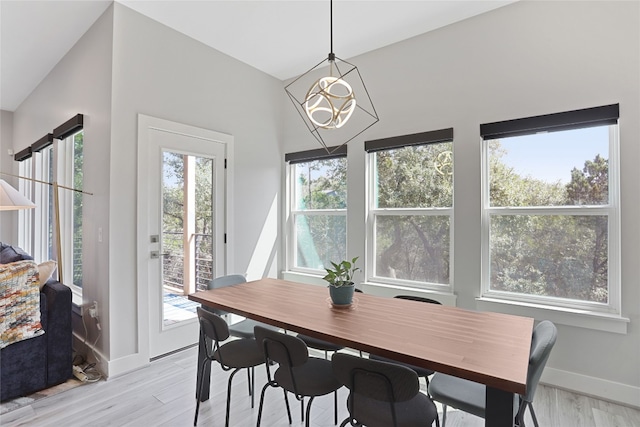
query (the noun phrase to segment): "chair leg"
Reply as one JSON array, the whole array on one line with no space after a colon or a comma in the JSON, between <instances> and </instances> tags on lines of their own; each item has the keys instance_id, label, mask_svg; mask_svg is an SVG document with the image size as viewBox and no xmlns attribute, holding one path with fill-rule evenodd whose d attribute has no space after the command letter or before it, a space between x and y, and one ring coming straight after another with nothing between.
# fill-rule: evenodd
<instances>
[{"instance_id":1,"label":"chair leg","mask_svg":"<svg viewBox=\"0 0 640 427\"><path fill-rule=\"evenodd\" d=\"M528 402L528 404L535 427L539 427L538 424L537 417L536 417L534 409L531 402ZM523 418L523 427L524 427L524 416Z\"/></svg>"},{"instance_id":2,"label":"chair leg","mask_svg":"<svg viewBox=\"0 0 640 427\"><path fill-rule=\"evenodd\" d=\"M314 399L314 396L311 396L307 405L305 427L309 427L310 419L310 412L312 403Z\"/></svg>"},{"instance_id":3,"label":"chair leg","mask_svg":"<svg viewBox=\"0 0 640 427\"><path fill-rule=\"evenodd\" d=\"M338 390L334 391L334 425L337 425L338 421L337 405L338 401L337 391Z\"/></svg>"},{"instance_id":4,"label":"chair leg","mask_svg":"<svg viewBox=\"0 0 640 427\"><path fill-rule=\"evenodd\" d=\"M251 380L251 374L249 370L250 369L247 369L247 373L248 391L250 396L252 395Z\"/></svg>"},{"instance_id":5,"label":"chair leg","mask_svg":"<svg viewBox=\"0 0 640 427\"><path fill-rule=\"evenodd\" d=\"M292 418L289 404L287 391L284 389L283 388L285 402L286 404L287 411L289 422L289 424L292 424Z\"/></svg>"},{"instance_id":6,"label":"chair leg","mask_svg":"<svg viewBox=\"0 0 640 427\"><path fill-rule=\"evenodd\" d=\"M231 393L232 381L234 376L239 370L240 369L235 369L229 376L227 392L226 412L225 419L225 427L229 427L230 402L231 398Z\"/></svg>"},{"instance_id":7,"label":"chair leg","mask_svg":"<svg viewBox=\"0 0 640 427\"><path fill-rule=\"evenodd\" d=\"M202 362L200 378L199 382L200 386L200 390L196 393L196 409L194 419L194 426L196 426L199 412L200 401L200 397L202 394L203 389L204 385L204 380L205 368L208 361L210 364L210 360L206 359Z\"/></svg>"},{"instance_id":8,"label":"chair leg","mask_svg":"<svg viewBox=\"0 0 640 427\"><path fill-rule=\"evenodd\" d=\"M254 398L255 392L254 394L255 388L255 372L254 367L251 367L251 407L253 410L254 406Z\"/></svg>"},{"instance_id":9,"label":"chair leg","mask_svg":"<svg viewBox=\"0 0 640 427\"><path fill-rule=\"evenodd\" d=\"M445 427L446 425L447 405L443 405L443 410L442 423L442 427Z\"/></svg>"},{"instance_id":10,"label":"chair leg","mask_svg":"<svg viewBox=\"0 0 640 427\"><path fill-rule=\"evenodd\" d=\"M261 421L262 412L264 400L266 389L271 385L267 382L262 389L261 394L259 405L259 408L257 422L257 427L260 427Z\"/></svg>"},{"instance_id":11,"label":"chair leg","mask_svg":"<svg viewBox=\"0 0 640 427\"><path fill-rule=\"evenodd\" d=\"M304 421L304 396L302 396L300 400L301 417L301 421Z\"/></svg>"}]
</instances>

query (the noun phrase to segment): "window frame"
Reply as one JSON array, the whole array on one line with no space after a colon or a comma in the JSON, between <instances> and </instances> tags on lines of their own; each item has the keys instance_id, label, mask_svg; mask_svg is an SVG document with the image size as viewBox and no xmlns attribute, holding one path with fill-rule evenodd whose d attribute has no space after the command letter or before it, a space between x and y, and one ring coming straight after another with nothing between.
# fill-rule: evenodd
<instances>
[{"instance_id":1,"label":"window frame","mask_svg":"<svg viewBox=\"0 0 640 427\"><path fill-rule=\"evenodd\" d=\"M347 206L343 209L324 209L302 210L298 209L296 202L296 181L295 170L297 164L339 158L344 158L347 162L347 146L343 145L338 147L329 147L326 149L319 149L285 154L286 169L286 216L285 220L286 226L286 271L308 275L323 277L326 272L322 269L316 269L297 266L298 242L297 236L296 221L296 216L343 216L347 225L348 217L347 207L348 205L348 193L347 196ZM348 230L345 233L345 252L344 259L346 259L348 252ZM348 173L348 162L347 164L347 175Z\"/></svg>"},{"instance_id":2,"label":"window frame","mask_svg":"<svg viewBox=\"0 0 640 427\"><path fill-rule=\"evenodd\" d=\"M24 250L32 255L38 263L51 259L59 261L55 246L55 220L53 210L53 185L46 185L55 182L62 186L73 187L74 147L74 135L84 131L82 114L78 114L19 153L13 159L19 162L19 175L28 179L19 180L20 189L36 204L36 209L19 214L18 220L19 224L18 242ZM73 235L73 191L59 191L61 236ZM75 301L81 301L82 287L73 284L73 257L67 254L73 251L73 245L63 244L63 260L67 266L58 266L64 273L65 285L71 289ZM84 231L81 241L84 242Z\"/></svg>"},{"instance_id":3,"label":"window frame","mask_svg":"<svg viewBox=\"0 0 640 427\"><path fill-rule=\"evenodd\" d=\"M452 294L454 286L454 217L455 184L452 182L452 196L451 207L405 208L381 208L375 207L377 187L376 173L377 175L376 153L383 151L448 142L452 144L452 155L453 160L453 128L439 130L399 136L364 142L367 153L367 161L366 184L367 190L366 213L366 256L365 275L367 283L420 290L426 290L444 294ZM397 279L376 275L376 226L378 217L392 217L395 216L449 216L449 283L445 284L430 282L421 282L403 279Z\"/></svg>"},{"instance_id":4,"label":"window frame","mask_svg":"<svg viewBox=\"0 0 640 427\"><path fill-rule=\"evenodd\" d=\"M608 157L609 203L601 205L514 207L508 206L492 207L490 203L490 190L489 143L500 136L481 137L482 151L482 165L481 190L482 204L481 231L481 300L522 304L544 308L559 309L582 313L595 313L605 315L620 315L621 311L620 189L619 126L616 119L616 123L604 122L595 125L589 122L575 123L565 126L549 127L548 131L579 129L596 126L608 126L609 142ZM491 216L516 215L606 216L608 220L608 303L604 303L543 295L521 294L505 291L491 290L490 228ZM535 117L544 118L566 114L585 112L590 113L597 108ZM544 126L528 132L504 136L517 136L545 131Z\"/></svg>"}]
</instances>

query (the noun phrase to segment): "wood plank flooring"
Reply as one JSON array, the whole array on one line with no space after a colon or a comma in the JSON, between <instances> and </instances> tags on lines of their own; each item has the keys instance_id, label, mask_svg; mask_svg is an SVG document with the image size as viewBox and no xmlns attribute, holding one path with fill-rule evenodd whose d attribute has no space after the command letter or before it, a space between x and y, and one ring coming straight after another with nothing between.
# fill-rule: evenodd
<instances>
[{"instance_id":1,"label":"wood plank flooring","mask_svg":"<svg viewBox=\"0 0 640 427\"><path fill-rule=\"evenodd\" d=\"M195 408L195 384L197 349L191 348L152 362L150 366L117 378L86 385L46 398L1 416L0 426L70 426L122 426L145 427L160 426L173 427L192 426ZM640 410L618 405L550 387L540 386L534 403L540 426L563 427L640 427ZM254 409L251 408L246 375L243 371L235 375L232 393L230 427L252 427L256 425L259 392L266 379L264 366L256 368L256 386L258 390ZM224 421L227 374L213 363L211 398L200 406L199 426L224 426ZM282 391L268 388L262 422L263 427L288 426ZM315 399L311 410L311 423L312 427L333 426L333 399L331 395ZM447 419L447 427L482 427L484 420L449 408ZM290 394L290 400L294 427L301 427L299 403ZM347 416L345 401L348 392L344 388L339 391L339 423ZM533 425L528 414L526 420L528 427ZM441 415L443 409L438 406Z\"/></svg>"}]
</instances>

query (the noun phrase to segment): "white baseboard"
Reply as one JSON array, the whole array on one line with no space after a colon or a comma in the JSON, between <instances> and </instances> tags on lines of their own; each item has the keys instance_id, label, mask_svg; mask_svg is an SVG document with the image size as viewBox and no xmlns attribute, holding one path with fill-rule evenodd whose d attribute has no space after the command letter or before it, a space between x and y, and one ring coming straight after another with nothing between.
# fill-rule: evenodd
<instances>
[{"instance_id":1,"label":"white baseboard","mask_svg":"<svg viewBox=\"0 0 640 427\"><path fill-rule=\"evenodd\" d=\"M143 356L139 353L135 353L124 357L109 361L108 364L108 373L107 375L110 379L130 372L144 367L149 365L150 362L148 356Z\"/></svg>"},{"instance_id":2,"label":"white baseboard","mask_svg":"<svg viewBox=\"0 0 640 427\"><path fill-rule=\"evenodd\" d=\"M105 378L113 378L146 366L150 363L148 356L143 356L138 353L133 354L120 358L112 360L108 360L98 351L92 351L91 343L87 342L85 343L83 338L74 333L73 338L73 348L80 354L84 354L92 362L97 356L96 367Z\"/></svg>"},{"instance_id":3,"label":"white baseboard","mask_svg":"<svg viewBox=\"0 0 640 427\"><path fill-rule=\"evenodd\" d=\"M543 373L540 381L547 385L576 392L582 394L636 408L640 408L640 387L636 387L603 379L583 375L567 371L546 367Z\"/></svg>"}]
</instances>

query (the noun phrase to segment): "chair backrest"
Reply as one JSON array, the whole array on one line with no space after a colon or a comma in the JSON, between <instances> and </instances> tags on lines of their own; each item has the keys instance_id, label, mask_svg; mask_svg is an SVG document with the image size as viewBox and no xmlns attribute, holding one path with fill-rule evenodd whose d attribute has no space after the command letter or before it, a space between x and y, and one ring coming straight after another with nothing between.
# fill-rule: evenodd
<instances>
[{"instance_id":1,"label":"chair backrest","mask_svg":"<svg viewBox=\"0 0 640 427\"><path fill-rule=\"evenodd\" d=\"M381 401L390 403L406 401L415 397L419 392L419 381L416 372L409 368L401 365L365 358L358 357L343 353L335 353L332 358L332 366L334 374L338 380L348 388L352 393Z\"/></svg>"},{"instance_id":2,"label":"chair backrest","mask_svg":"<svg viewBox=\"0 0 640 427\"><path fill-rule=\"evenodd\" d=\"M202 307L197 307L197 313L200 325L201 331L207 337L217 343L226 340L230 335L228 326L225 320L218 315L207 310Z\"/></svg>"},{"instance_id":3,"label":"chair backrest","mask_svg":"<svg viewBox=\"0 0 640 427\"><path fill-rule=\"evenodd\" d=\"M304 341L295 336L282 333L278 331L272 330L256 325L254 328L255 337L258 344L263 350L266 358L276 362L283 366L293 367L302 365L307 362L309 357L308 353L308 349Z\"/></svg>"},{"instance_id":4,"label":"chair backrest","mask_svg":"<svg viewBox=\"0 0 640 427\"><path fill-rule=\"evenodd\" d=\"M222 276L213 279L209 284L207 288L208 290L226 287L238 284L245 283L246 279L243 275L235 274L230 275ZM208 311L214 313L218 315L224 315L228 313L226 311L215 308L209 307L204 307Z\"/></svg>"},{"instance_id":5,"label":"chair backrest","mask_svg":"<svg viewBox=\"0 0 640 427\"><path fill-rule=\"evenodd\" d=\"M402 299L416 301L435 304L441 304L442 303L436 300L424 297L409 295L397 295L393 298Z\"/></svg>"},{"instance_id":6,"label":"chair backrest","mask_svg":"<svg viewBox=\"0 0 640 427\"><path fill-rule=\"evenodd\" d=\"M526 394L522 396L524 400L530 403L532 402L541 376L557 337L557 330L555 326L552 322L546 320L539 323L534 329L532 339L527 377L527 389Z\"/></svg>"},{"instance_id":7,"label":"chair backrest","mask_svg":"<svg viewBox=\"0 0 640 427\"><path fill-rule=\"evenodd\" d=\"M210 283L207 289L213 289L225 287L242 283L246 283L246 279L243 275L237 274L233 274L231 275L221 276L213 279Z\"/></svg>"}]
</instances>

